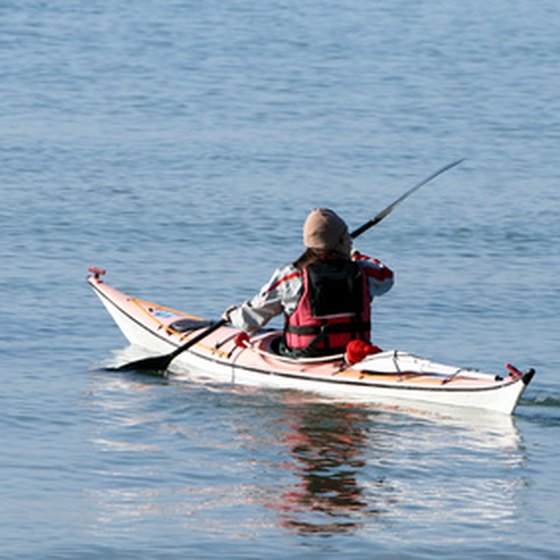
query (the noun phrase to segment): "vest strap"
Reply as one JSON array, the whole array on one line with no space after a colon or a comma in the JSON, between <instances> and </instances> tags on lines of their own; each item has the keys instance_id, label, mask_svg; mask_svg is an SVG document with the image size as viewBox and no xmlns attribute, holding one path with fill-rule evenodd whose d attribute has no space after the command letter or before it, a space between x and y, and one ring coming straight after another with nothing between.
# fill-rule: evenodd
<instances>
[{"instance_id":1,"label":"vest strap","mask_svg":"<svg viewBox=\"0 0 560 560\"><path fill-rule=\"evenodd\" d=\"M297 335L305 335L309 336L321 334L337 334L358 331L371 330L371 322L367 321L367 322L356 320L346 323L326 324L311 326L296 326L288 323L285 327L285 332Z\"/></svg>"}]
</instances>

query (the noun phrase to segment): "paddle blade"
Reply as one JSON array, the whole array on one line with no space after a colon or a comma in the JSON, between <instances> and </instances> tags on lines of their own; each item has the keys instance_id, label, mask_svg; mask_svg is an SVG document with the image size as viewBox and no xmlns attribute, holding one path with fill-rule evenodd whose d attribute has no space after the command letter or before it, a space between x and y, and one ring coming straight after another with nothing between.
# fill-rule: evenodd
<instances>
[{"instance_id":1,"label":"paddle blade","mask_svg":"<svg viewBox=\"0 0 560 560\"><path fill-rule=\"evenodd\" d=\"M111 368L112 371L165 371L175 356L175 353L166 355L149 357L132 362L124 364L121 366L115 368Z\"/></svg>"},{"instance_id":2,"label":"paddle blade","mask_svg":"<svg viewBox=\"0 0 560 560\"><path fill-rule=\"evenodd\" d=\"M173 360L179 355L187 350L221 327L227 323L226 319L222 318L189 340L183 345L177 348L172 352L168 354L160 356L149 357L125 364L119 367L111 369L114 371L165 371Z\"/></svg>"}]
</instances>

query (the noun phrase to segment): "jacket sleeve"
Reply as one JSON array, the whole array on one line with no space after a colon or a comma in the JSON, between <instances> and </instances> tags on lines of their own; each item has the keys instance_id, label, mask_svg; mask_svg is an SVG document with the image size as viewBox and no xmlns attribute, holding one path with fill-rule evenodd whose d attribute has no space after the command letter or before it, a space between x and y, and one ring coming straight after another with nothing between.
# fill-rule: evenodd
<instances>
[{"instance_id":1,"label":"jacket sleeve","mask_svg":"<svg viewBox=\"0 0 560 560\"><path fill-rule=\"evenodd\" d=\"M266 325L271 319L283 313L291 313L297 305L302 289L302 273L291 265L276 270L269 281L265 284L253 298L243 303L229 314L231 325L248 333L255 332Z\"/></svg>"},{"instance_id":2,"label":"jacket sleeve","mask_svg":"<svg viewBox=\"0 0 560 560\"><path fill-rule=\"evenodd\" d=\"M377 259L363 255L357 251L354 251L352 255L353 260L363 267L367 277L370 295L372 299L377 296L381 296L390 290L394 284L394 272Z\"/></svg>"}]
</instances>

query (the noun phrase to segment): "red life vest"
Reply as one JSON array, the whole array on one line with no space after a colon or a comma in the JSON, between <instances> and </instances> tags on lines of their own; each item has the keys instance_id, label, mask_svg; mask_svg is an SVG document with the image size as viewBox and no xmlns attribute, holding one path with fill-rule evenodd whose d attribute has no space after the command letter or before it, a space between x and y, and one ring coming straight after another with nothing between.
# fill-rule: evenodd
<instances>
[{"instance_id":1,"label":"red life vest","mask_svg":"<svg viewBox=\"0 0 560 560\"><path fill-rule=\"evenodd\" d=\"M288 350L300 355L318 355L342 353L350 340L357 339L369 342L371 329L370 318L371 308L367 277L361 266L350 260L337 259L319 261L306 266L303 270L303 293L294 312L287 317L284 333L284 343Z\"/></svg>"}]
</instances>

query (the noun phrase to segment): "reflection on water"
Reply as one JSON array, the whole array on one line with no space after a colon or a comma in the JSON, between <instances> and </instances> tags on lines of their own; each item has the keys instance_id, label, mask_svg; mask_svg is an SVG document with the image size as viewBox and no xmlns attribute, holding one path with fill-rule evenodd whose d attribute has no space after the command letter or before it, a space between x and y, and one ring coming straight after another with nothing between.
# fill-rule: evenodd
<instances>
[{"instance_id":1,"label":"reflection on water","mask_svg":"<svg viewBox=\"0 0 560 560\"><path fill-rule=\"evenodd\" d=\"M519 467L524 458L519 448L519 435L510 416L465 413L451 414L419 412L415 410L356 408L298 401L298 397L291 394L284 410L287 429L283 440L291 455L291 468L298 481L283 493L276 505L281 525L300 534L313 533L330 534L354 531L378 525L398 523L406 516L410 519L414 516L422 524L437 511L449 516L461 501L474 502L458 507L459 516L467 506L481 518L495 519L511 517L515 493L521 485L517 477L501 479L495 472ZM487 471L488 461L497 461L494 469ZM470 468L470 472L462 473L461 468Z\"/></svg>"},{"instance_id":2,"label":"reflection on water","mask_svg":"<svg viewBox=\"0 0 560 560\"><path fill-rule=\"evenodd\" d=\"M290 430L285 438L285 442L292 456L292 468L299 481L282 495L278 507L283 526L303 532L319 532L330 533L351 531L363 525L363 516L377 516L386 505L376 501L390 502L391 490L383 477L368 481L368 489L358 481L359 474L366 465L366 453L369 446L368 439L370 435L370 418L351 409L336 408L324 406L306 406L291 408L289 412ZM378 495L374 501L373 490L378 490Z\"/></svg>"},{"instance_id":3,"label":"reflection on water","mask_svg":"<svg viewBox=\"0 0 560 560\"><path fill-rule=\"evenodd\" d=\"M457 414L334 404L293 391L275 391L159 380L142 376L101 373L92 378L91 390L83 399L90 412L91 427L89 441L96 456L94 475L85 492L91 504L91 534L134 532L154 518L165 518L168 532L188 530L194 536L207 539L212 534L233 534L280 530L304 536L330 536L353 533L412 534L425 539L437 524L436 536L461 523L468 535L469 522L476 528L490 522L507 530L519 517L520 491L523 487L523 447L513 419L507 416L464 413Z\"/></svg>"}]
</instances>

